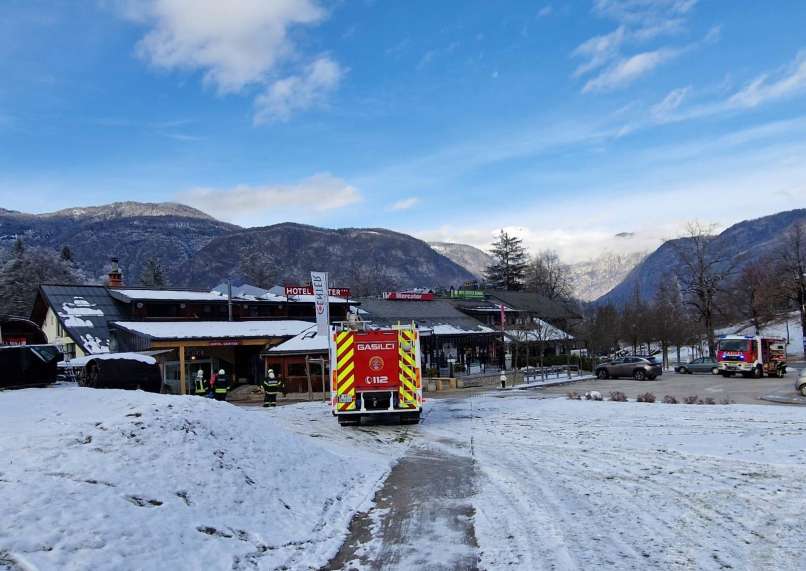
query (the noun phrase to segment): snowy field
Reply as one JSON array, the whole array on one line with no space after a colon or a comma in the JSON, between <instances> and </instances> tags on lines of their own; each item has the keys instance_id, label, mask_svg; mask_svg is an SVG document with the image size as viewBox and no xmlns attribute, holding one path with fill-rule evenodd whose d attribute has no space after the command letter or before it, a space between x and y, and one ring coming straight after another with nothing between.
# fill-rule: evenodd
<instances>
[{"instance_id":1,"label":"snowy field","mask_svg":"<svg viewBox=\"0 0 806 571\"><path fill-rule=\"evenodd\" d=\"M369 559L357 569L395 568L450 569L749 569L806 570L806 408L744 405L699 406L571 401L510 392L429 401L423 425L340 428L322 403L286 406L270 411L241 408L204 399L119 391L58 387L0 392L0 569L325 569L347 537L354 513L369 513L373 537L361 538L354 553L393 553L398 564ZM377 489L382 503L372 504Z\"/></svg>"},{"instance_id":2,"label":"snowy field","mask_svg":"<svg viewBox=\"0 0 806 571\"><path fill-rule=\"evenodd\" d=\"M806 408L763 406L698 406L575 401L521 397L480 396L460 403L437 403L423 430L434 441L458 434L468 434L468 453L474 457L478 468L475 502L475 526L481 569L590 569L602 567L621 569L742 569L806 570Z\"/></svg>"},{"instance_id":3,"label":"snowy field","mask_svg":"<svg viewBox=\"0 0 806 571\"><path fill-rule=\"evenodd\" d=\"M317 568L327 562L339 548L354 511L365 508L395 460L404 453L407 443L398 430L344 433L322 403L285 407L274 411L248 410L211 400L125 391L62 387L0 392L0 568L54 570Z\"/></svg>"}]
</instances>

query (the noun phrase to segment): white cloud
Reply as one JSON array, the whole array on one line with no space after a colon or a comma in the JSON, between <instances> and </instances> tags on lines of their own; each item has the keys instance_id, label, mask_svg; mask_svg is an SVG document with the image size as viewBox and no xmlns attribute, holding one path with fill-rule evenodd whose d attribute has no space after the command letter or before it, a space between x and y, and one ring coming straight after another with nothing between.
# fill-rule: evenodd
<instances>
[{"instance_id":1,"label":"white cloud","mask_svg":"<svg viewBox=\"0 0 806 571\"><path fill-rule=\"evenodd\" d=\"M587 82L583 88L583 93L614 90L630 84L640 77L649 73L662 64L676 57L680 52L679 50L665 49L660 49L653 51L643 52L621 60L605 69L598 75Z\"/></svg>"},{"instance_id":2,"label":"white cloud","mask_svg":"<svg viewBox=\"0 0 806 571\"><path fill-rule=\"evenodd\" d=\"M416 197L410 197L408 198L402 199L392 204L389 209L395 211L406 210L411 208L417 205L420 201L420 199Z\"/></svg>"},{"instance_id":3,"label":"white cloud","mask_svg":"<svg viewBox=\"0 0 806 571\"><path fill-rule=\"evenodd\" d=\"M540 18L546 17L552 14L553 10L552 6L549 4L542 7L538 12L536 17Z\"/></svg>"},{"instance_id":4,"label":"white cloud","mask_svg":"<svg viewBox=\"0 0 806 571\"><path fill-rule=\"evenodd\" d=\"M794 95L806 91L806 50L799 52L794 61L781 72L777 73L777 78L770 78L770 74L762 74L730 98L727 102L728 106L749 108L756 107L765 103Z\"/></svg>"},{"instance_id":5,"label":"white cloud","mask_svg":"<svg viewBox=\"0 0 806 571\"><path fill-rule=\"evenodd\" d=\"M287 120L297 111L309 108L323 100L326 94L335 89L344 73L343 69L334 61L326 56L320 56L299 75L290 76L275 82L271 85L260 95L255 99L255 123L262 123Z\"/></svg>"},{"instance_id":6,"label":"white cloud","mask_svg":"<svg viewBox=\"0 0 806 571\"><path fill-rule=\"evenodd\" d=\"M293 185L256 186L240 185L226 189L219 189L203 187L194 189L181 193L176 197L177 201L193 206L220 219L236 222L265 223L265 217L269 217L274 221L301 215L307 216L313 213L321 213L341 208L359 202L362 198L358 190L344 181L327 173L315 175Z\"/></svg>"},{"instance_id":7,"label":"white cloud","mask_svg":"<svg viewBox=\"0 0 806 571\"><path fill-rule=\"evenodd\" d=\"M316 0L119 0L115 3L123 16L149 28L136 47L136 54L154 67L169 70L183 70L202 71L205 83L222 93L238 93L251 86L268 86L268 92L276 87L276 91L288 90L288 80L301 81L310 87L318 82L328 84L328 72L332 76L338 65L328 59L324 64L329 69L323 69L322 57L299 73L285 71L289 78L276 80L286 67L295 67L303 57L298 54L290 33L296 28L316 25L325 19L326 13ZM294 110L304 109L305 105L295 104ZM309 97L308 102L317 98Z\"/></svg>"},{"instance_id":8,"label":"white cloud","mask_svg":"<svg viewBox=\"0 0 806 571\"><path fill-rule=\"evenodd\" d=\"M572 52L572 56L579 57L584 57L589 60L577 67L574 76L578 77L594 70L604 65L613 59L618 55L620 47L624 40L625 32L625 27L619 27L611 33L592 37L580 45Z\"/></svg>"},{"instance_id":9,"label":"white cloud","mask_svg":"<svg viewBox=\"0 0 806 571\"><path fill-rule=\"evenodd\" d=\"M708 101L693 102L689 105L682 105L683 95L689 100L689 92L680 95L679 99L674 106L676 90L667 95L665 99L652 108L656 119L665 122L678 122L755 108L776 101L806 93L806 50L801 50L791 63L773 72L763 73L726 98ZM654 113L659 108L666 106L663 114Z\"/></svg>"},{"instance_id":10,"label":"white cloud","mask_svg":"<svg viewBox=\"0 0 806 571\"><path fill-rule=\"evenodd\" d=\"M652 107L652 114L657 118L661 120L667 117L673 112L679 108L690 91L690 87L685 87L676 89L675 89L668 93L664 99Z\"/></svg>"},{"instance_id":11,"label":"white cloud","mask_svg":"<svg viewBox=\"0 0 806 571\"><path fill-rule=\"evenodd\" d=\"M586 59L574 72L573 77L580 77L598 70L599 75L587 81L583 87L583 93L616 89L627 85L654 69L661 64L681 54L692 46L681 49L666 46L629 55L624 53L631 46L642 44L663 36L678 34L686 30L687 16L698 0L595 0L593 12L597 15L616 21L619 27L607 34L595 36L582 43L572 52L572 56ZM718 38L719 28L712 28L704 42L713 44Z\"/></svg>"}]
</instances>

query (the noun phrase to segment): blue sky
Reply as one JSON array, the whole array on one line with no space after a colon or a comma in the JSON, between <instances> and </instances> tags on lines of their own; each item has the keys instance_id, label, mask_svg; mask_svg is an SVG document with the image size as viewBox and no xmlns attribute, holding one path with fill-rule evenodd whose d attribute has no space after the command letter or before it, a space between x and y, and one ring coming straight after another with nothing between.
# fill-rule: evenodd
<instances>
[{"instance_id":1,"label":"blue sky","mask_svg":"<svg viewBox=\"0 0 806 571\"><path fill-rule=\"evenodd\" d=\"M209 0L4 0L0 12L0 206L32 213L122 200L182 201L231 222L252 226L288 220L327 226L384 226L429 239L456 240L484 247L500 227L519 233L532 249L553 248L571 262L603 252L650 249L694 219L723 226L734 222L806 204L806 2L765 3L746 0L601 0L570 2L234 0L225 3Z\"/></svg>"}]
</instances>

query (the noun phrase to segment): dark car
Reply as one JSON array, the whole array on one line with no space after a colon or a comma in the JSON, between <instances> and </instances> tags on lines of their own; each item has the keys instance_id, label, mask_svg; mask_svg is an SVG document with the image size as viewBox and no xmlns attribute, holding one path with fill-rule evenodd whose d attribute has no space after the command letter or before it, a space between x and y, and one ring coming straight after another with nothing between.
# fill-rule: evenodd
<instances>
[{"instance_id":1,"label":"dark car","mask_svg":"<svg viewBox=\"0 0 806 571\"><path fill-rule=\"evenodd\" d=\"M676 366L674 371L682 374L705 373L714 374L718 374L718 364L716 360L711 357L702 357L693 360L688 363Z\"/></svg>"},{"instance_id":2,"label":"dark car","mask_svg":"<svg viewBox=\"0 0 806 571\"><path fill-rule=\"evenodd\" d=\"M623 377L631 377L637 380L653 380L662 374L662 367L653 357L631 356L615 359L598 365L595 372L599 379L603 379Z\"/></svg>"}]
</instances>

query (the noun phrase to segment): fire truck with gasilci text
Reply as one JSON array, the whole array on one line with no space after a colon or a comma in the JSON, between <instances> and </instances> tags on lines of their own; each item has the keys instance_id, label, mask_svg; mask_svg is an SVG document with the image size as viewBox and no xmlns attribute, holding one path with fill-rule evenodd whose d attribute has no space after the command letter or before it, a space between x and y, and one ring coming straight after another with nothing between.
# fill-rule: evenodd
<instances>
[{"instance_id":1,"label":"fire truck with gasilci text","mask_svg":"<svg viewBox=\"0 0 806 571\"><path fill-rule=\"evenodd\" d=\"M783 377L786 372L786 340L781 338L754 336L726 335L719 338L717 346L718 373L727 377L731 377L738 373L745 377L761 378L765 374L771 377Z\"/></svg>"},{"instance_id":2,"label":"fire truck with gasilci text","mask_svg":"<svg viewBox=\"0 0 806 571\"><path fill-rule=\"evenodd\" d=\"M413 324L394 328L373 330L365 328L363 323L348 323L340 326L332 333L331 360L331 408L340 425L359 425L362 417L382 415L397 415L401 424L415 424L419 422L423 404L420 360L420 342L417 330Z\"/></svg>"}]
</instances>

